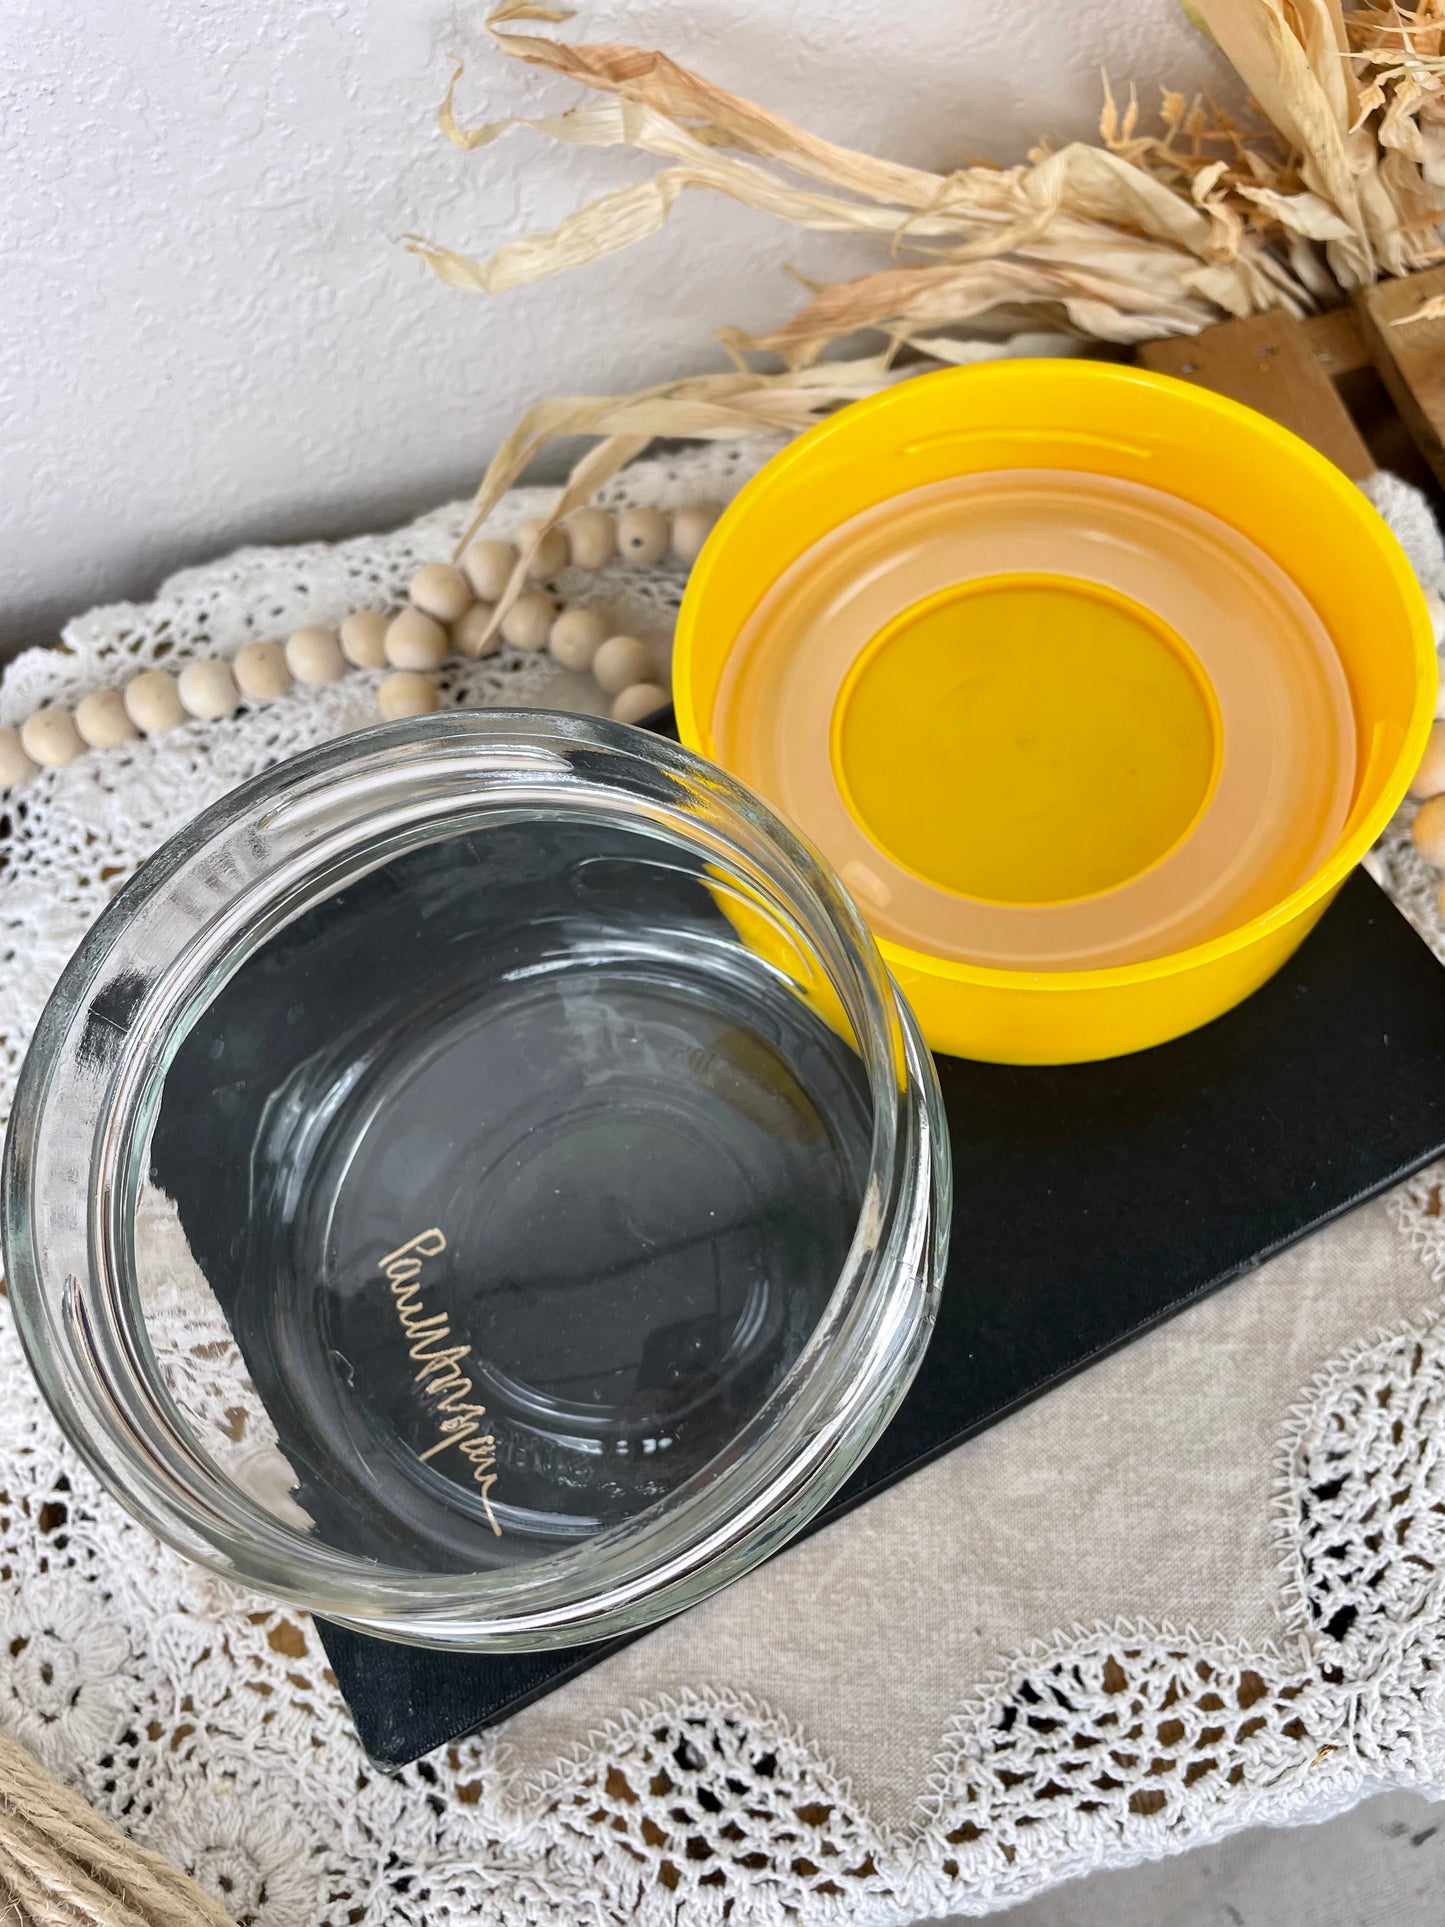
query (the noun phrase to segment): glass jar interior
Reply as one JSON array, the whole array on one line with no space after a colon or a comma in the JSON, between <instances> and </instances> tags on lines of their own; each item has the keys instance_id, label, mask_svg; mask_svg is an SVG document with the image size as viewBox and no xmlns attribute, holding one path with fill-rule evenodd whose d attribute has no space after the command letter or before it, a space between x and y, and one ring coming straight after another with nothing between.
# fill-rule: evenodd
<instances>
[{"instance_id":1,"label":"glass jar interior","mask_svg":"<svg viewBox=\"0 0 1445 1927\"><path fill-rule=\"evenodd\" d=\"M149 1346L195 1443L276 1517L340 1551L405 1570L471 1572L536 1560L636 1517L718 1460L799 1359L833 1293L862 1213L873 1125L868 1079L850 1038L816 1012L772 946L745 942L713 866L662 833L575 814L466 827L403 851L311 901L260 944L192 1016L169 1052L146 1150L146 1181L195 1262L188 1289L155 1296L138 1210L136 1266Z\"/></svg>"}]
</instances>

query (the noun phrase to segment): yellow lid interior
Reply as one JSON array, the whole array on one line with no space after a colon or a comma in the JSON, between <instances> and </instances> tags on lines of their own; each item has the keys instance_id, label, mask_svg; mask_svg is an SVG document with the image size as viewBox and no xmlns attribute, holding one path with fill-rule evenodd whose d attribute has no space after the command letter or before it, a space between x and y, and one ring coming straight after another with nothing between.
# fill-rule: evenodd
<instances>
[{"instance_id":1,"label":"yellow lid interior","mask_svg":"<svg viewBox=\"0 0 1445 1927\"><path fill-rule=\"evenodd\" d=\"M1194 653L1163 621L1121 593L1081 580L1031 572L978 578L929 596L882 629L854 662L835 701L830 745L835 776L851 811L875 843L923 880L968 896L1001 903L1056 903L1109 890L1161 859L1186 836L1212 793L1221 754L1218 704Z\"/></svg>"}]
</instances>

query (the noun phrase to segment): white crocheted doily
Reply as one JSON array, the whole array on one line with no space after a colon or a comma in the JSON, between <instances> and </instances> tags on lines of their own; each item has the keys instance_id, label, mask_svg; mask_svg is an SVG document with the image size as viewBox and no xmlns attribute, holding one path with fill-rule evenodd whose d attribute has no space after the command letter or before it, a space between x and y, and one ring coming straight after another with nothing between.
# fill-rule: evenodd
<instances>
[{"instance_id":1,"label":"white crocheted doily","mask_svg":"<svg viewBox=\"0 0 1445 1927\"><path fill-rule=\"evenodd\" d=\"M943 1745L906 1821L882 1820L787 1716L708 1676L682 1695L628 1705L539 1773L514 1768L504 1733L454 1747L392 1778L367 1765L310 1626L187 1565L125 1519L72 1458L33 1388L8 1316L0 1305L0 1722L127 1831L191 1872L241 1922L270 1927L464 1923L891 1922L999 1907L1092 1866L1128 1864L1260 1822L1319 1817L1389 1783L1445 1790L1445 1325L1431 1313L1361 1337L1272 1419L1280 1585L1276 1634L1258 1643L1140 1623L1078 1627L1060 1599L1057 1630L978 1677L958 1677ZM0 1108L7 1110L19 1057L53 981L92 917L137 863L204 803L279 757L373 718L373 676L349 680L43 772L10 802L0 850ZM389 537L241 554L175 578L152 606L100 610L70 625L63 652L31 652L5 674L0 721L158 663L173 664L396 595L417 562L446 555L463 514L454 506ZM724 448L637 467L608 492L613 503L726 496L759 456ZM1445 1278L1445 1172L1431 1171L1397 1190L1390 1211L1421 1254L1420 1297ZM620 571L566 585L652 633L666 632L681 584L675 574ZM448 694L472 703L534 700L550 673L537 659L508 655L448 672ZM1407 812L1379 853L1377 871L1442 955L1433 884L1404 838ZM1445 578L1436 533L1416 498L1385 482L1380 499L1433 587ZM158 1227L154 1289L186 1294L189 1254ZM503 530L538 504L520 491L496 519Z\"/></svg>"}]
</instances>

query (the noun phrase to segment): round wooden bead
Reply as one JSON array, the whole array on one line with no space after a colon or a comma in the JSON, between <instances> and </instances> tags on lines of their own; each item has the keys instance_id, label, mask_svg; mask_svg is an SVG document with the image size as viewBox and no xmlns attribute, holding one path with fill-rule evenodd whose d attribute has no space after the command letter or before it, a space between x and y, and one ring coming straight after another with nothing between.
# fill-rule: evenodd
<instances>
[{"instance_id":1,"label":"round wooden bead","mask_svg":"<svg viewBox=\"0 0 1445 1927\"><path fill-rule=\"evenodd\" d=\"M502 647L501 630L488 631L494 611L492 604L478 601L474 603L451 629L452 646L461 656L474 660L492 655Z\"/></svg>"},{"instance_id":2,"label":"round wooden bead","mask_svg":"<svg viewBox=\"0 0 1445 1927\"><path fill-rule=\"evenodd\" d=\"M462 567L478 599L494 603L502 596L518 559L516 549L510 543L494 539L484 539L472 543L462 557Z\"/></svg>"},{"instance_id":3,"label":"round wooden bead","mask_svg":"<svg viewBox=\"0 0 1445 1927\"><path fill-rule=\"evenodd\" d=\"M122 692L114 688L94 691L86 695L77 706L75 714L76 726L85 743L94 748L109 748L132 739L136 734L136 729L126 711Z\"/></svg>"},{"instance_id":4,"label":"round wooden bead","mask_svg":"<svg viewBox=\"0 0 1445 1927\"><path fill-rule=\"evenodd\" d=\"M385 635L391 619L383 610L366 609L352 612L341 623L338 633L339 646L346 661L358 668L371 669L385 666Z\"/></svg>"},{"instance_id":5,"label":"round wooden bead","mask_svg":"<svg viewBox=\"0 0 1445 1927\"><path fill-rule=\"evenodd\" d=\"M20 735L23 748L33 762L43 767L64 767L83 753L86 747L69 710L56 706L46 706L35 711L21 724Z\"/></svg>"},{"instance_id":6,"label":"round wooden bead","mask_svg":"<svg viewBox=\"0 0 1445 1927\"><path fill-rule=\"evenodd\" d=\"M667 706L671 700L670 692L659 684L652 682L640 682L625 688L613 700L610 713L613 720L627 724L635 724Z\"/></svg>"},{"instance_id":7,"label":"round wooden bead","mask_svg":"<svg viewBox=\"0 0 1445 1927\"><path fill-rule=\"evenodd\" d=\"M444 624L459 619L474 599L471 585L461 569L442 563L427 563L415 572L409 586L409 597L415 607Z\"/></svg>"},{"instance_id":8,"label":"round wooden bead","mask_svg":"<svg viewBox=\"0 0 1445 1927\"><path fill-rule=\"evenodd\" d=\"M582 607L571 607L563 610L552 625L548 640L549 651L561 666L569 670L582 672L590 669L599 647L609 634L608 625L595 610Z\"/></svg>"},{"instance_id":9,"label":"round wooden bead","mask_svg":"<svg viewBox=\"0 0 1445 1927\"><path fill-rule=\"evenodd\" d=\"M384 677L378 688L377 696L380 713L385 720L395 720L427 714L437 709L440 701L439 692L426 675L411 670L396 670Z\"/></svg>"},{"instance_id":10,"label":"round wooden bead","mask_svg":"<svg viewBox=\"0 0 1445 1927\"><path fill-rule=\"evenodd\" d=\"M572 562L578 567L593 570L605 567L616 555L617 535L615 519L609 511L596 507L586 507L573 513L564 523L568 537Z\"/></svg>"},{"instance_id":11,"label":"round wooden bead","mask_svg":"<svg viewBox=\"0 0 1445 1927\"><path fill-rule=\"evenodd\" d=\"M311 624L300 627L289 636L285 645L286 664L297 681L308 686L320 686L336 680L344 674L345 664L335 631L323 625Z\"/></svg>"},{"instance_id":12,"label":"round wooden bead","mask_svg":"<svg viewBox=\"0 0 1445 1927\"><path fill-rule=\"evenodd\" d=\"M638 564L657 564L667 554L670 538L668 517L660 510L648 507L628 509L619 516L617 523L617 537L619 552L625 561Z\"/></svg>"},{"instance_id":13,"label":"round wooden bead","mask_svg":"<svg viewBox=\"0 0 1445 1927\"><path fill-rule=\"evenodd\" d=\"M507 643L521 650L535 652L545 648L556 614L556 606L550 596L530 591L519 596L502 618L501 633Z\"/></svg>"},{"instance_id":14,"label":"round wooden bead","mask_svg":"<svg viewBox=\"0 0 1445 1927\"><path fill-rule=\"evenodd\" d=\"M396 669L415 671L435 670L444 663L449 652L449 637L441 623L418 609L410 608L404 610L393 619L386 630L385 643L386 660Z\"/></svg>"},{"instance_id":15,"label":"round wooden bead","mask_svg":"<svg viewBox=\"0 0 1445 1927\"><path fill-rule=\"evenodd\" d=\"M248 643L239 650L232 663L232 671L241 694L249 700L268 701L283 695L291 686L293 678L287 665L283 646L277 642L267 640Z\"/></svg>"},{"instance_id":16,"label":"round wooden bead","mask_svg":"<svg viewBox=\"0 0 1445 1927\"><path fill-rule=\"evenodd\" d=\"M16 788L34 774L37 766L24 749L20 733L16 728L0 726L0 789Z\"/></svg>"},{"instance_id":17,"label":"round wooden bead","mask_svg":"<svg viewBox=\"0 0 1445 1927\"><path fill-rule=\"evenodd\" d=\"M1420 764L1410 786L1410 795L1423 800L1445 793L1445 723L1437 721L1432 726Z\"/></svg>"},{"instance_id":18,"label":"round wooden bead","mask_svg":"<svg viewBox=\"0 0 1445 1927\"><path fill-rule=\"evenodd\" d=\"M185 721L185 712L178 693L175 677L164 670L149 670L139 673L127 686L124 693L124 705L131 720L143 734L153 735L165 732Z\"/></svg>"},{"instance_id":19,"label":"round wooden bead","mask_svg":"<svg viewBox=\"0 0 1445 1927\"><path fill-rule=\"evenodd\" d=\"M528 566L529 579L542 580L552 577L568 564L570 557L570 547L567 533L561 525L554 525L541 535L537 549ZM518 549L525 552L542 526L541 519L531 519L521 525L517 535Z\"/></svg>"},{"instance_id":20,"label":"round wooden bead","mask_svg":"<svg viewBox=\"0 0 1445 1927\"><path fill-rule=\"evenodd\" d=\"M602 642L593 660L592 668L595 679L605 693L616 697L631 685L650 681L656 672L651 650L638 639L624 635L615 635Z\"/></svg>"},{"instance_id":21,"label":"round wooden bead","mask_svg":"<svg viewBox=\"0 0 1445 1927\"><path fill-rule=\"evenodd\" d=\"M69 710L56 706L46 706L35 711L21 724L20 735L23 748L34 763L43 767L63 767L83 754L86 746Z\"/></svg>"},{"instance_id":22,"label":"round wooden bead","mask_svg":"<svg viewBox=\"0 0 1445 1927\"><path fill-rule=\"evenodd\" d=\"M671 541L673 554L683 562L690 564L697 558L718 518L718 511L707 505L693 505L677 511L672 520Z\"/></svg>"},{"instance_id":23,"label":"round wooden bead","mask_svg":"<svg viewBox=\"0 0 1445 1927\"><path fill-rule=\"evenodd\" d=\"M1437 795L1421 804L1412 826L1412 839L1421 856L1435 868L1445 870L1445 795Z\"/></svg>"},{"instance_id":24,"label":"round wooden bead","mask_svg":"<svg viewBox=\"0 0 1445 1927\"><path fill-rule=\"evenodd\" d=\"M215 721L229 716L237 706L239 694L230 666L221 659L204 659L187 663L179 673L177 687L181 702L190 715L200 720Z\"/></svg>"}]
</instances>

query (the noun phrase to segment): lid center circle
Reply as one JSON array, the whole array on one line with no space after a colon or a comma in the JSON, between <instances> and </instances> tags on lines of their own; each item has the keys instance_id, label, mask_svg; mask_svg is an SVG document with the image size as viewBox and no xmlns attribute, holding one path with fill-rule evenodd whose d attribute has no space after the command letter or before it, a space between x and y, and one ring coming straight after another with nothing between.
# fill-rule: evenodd
<instances>
[{"instance_id":1,"label":"lid center circle","mask_svg":"<svg viewBox=\"0 0 1445 1927\"><path fill-rule=\"evenodd\" d=\"M1222 753L1218 708L1205 673L1185 641L1141 604L1081 578L1018 573L980 577L938 592L904 610L863 648L840 688L831 723L831 760L845 803L875 845L926 882L961 895L998 903L1056 903L1112 890L1158 862L1190 832L1212 794Z\"/></svg>"}]
</instances>

